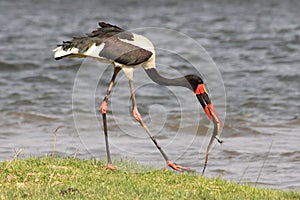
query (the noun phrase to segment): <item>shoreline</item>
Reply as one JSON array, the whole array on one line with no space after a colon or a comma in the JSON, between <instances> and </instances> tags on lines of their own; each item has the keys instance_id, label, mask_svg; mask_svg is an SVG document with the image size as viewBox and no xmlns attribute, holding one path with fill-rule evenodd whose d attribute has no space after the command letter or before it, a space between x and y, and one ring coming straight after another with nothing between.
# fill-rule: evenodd
<instances>
[{"instance_id":1,"label":"shoreline","mask_svg":"<svg viewBox=\"0 0 300 200\"><path fill-rule=\"evenodd\" d=\"M9 161L0 162L1 169L0 178L0 191L2 199L14 199L18 198L37 199L45 198L50 199L118 199L167 199L171 198L190 199L300 199L300 191L287 191L263 188L259 188L246 184L241 185L233 182L225 181L220 178L207 178L191 173L175 173L170 170L153 169L146 166L142 166L132 162L126 161L121 161L121 163L128 172L118 170L114 171L104 170L105 162L94 160L82 160L74 158L65 158L53 156L35 158L31 157L20 160L16 159Z\"/></svg>"}]
</instances>

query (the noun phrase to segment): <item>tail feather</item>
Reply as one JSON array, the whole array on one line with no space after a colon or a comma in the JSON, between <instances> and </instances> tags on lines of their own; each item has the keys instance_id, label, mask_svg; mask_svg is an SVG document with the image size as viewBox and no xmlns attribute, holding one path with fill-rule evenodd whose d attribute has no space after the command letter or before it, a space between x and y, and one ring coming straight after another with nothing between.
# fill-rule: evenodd
<instances>
[{"instance_id":1,"label":"tail feather","mask_svg":"<svg viewBox=\"0 0 300 200\"><path fill-rule=\"evenodd\" d=\"M58 60L71 55L78 54L79 50L78 48L74 47L68 49L64 49L63 46L58 46L57 48L53 50L54 54L54 58L57 60Z\"/></svg>"},{"instance_id":2,"label":"tail feather","mask_svg":"<svg viewBox=\"0 0 300 200\"><path fill-rule=\"evenodd\" d=\"M74 56L78 55L80 57L81 54L83 54L88 51L88 49L96 43L96 39L87 37L80 37L78 38L74 38L70 41L65 41L55 49L52 51L56 52L54 54L54 58L57 60L66 57L70 56Z\"/></svg>"}]
</instances>

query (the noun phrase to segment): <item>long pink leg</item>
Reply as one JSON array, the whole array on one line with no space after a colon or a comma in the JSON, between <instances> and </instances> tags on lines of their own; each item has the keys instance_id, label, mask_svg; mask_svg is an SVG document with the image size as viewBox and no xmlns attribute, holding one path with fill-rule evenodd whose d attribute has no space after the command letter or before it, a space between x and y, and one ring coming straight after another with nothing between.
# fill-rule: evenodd
<instances>
[{"instance_id":1,"label":"long pink leg","mask_svg":"<svg viewBox=\"0 0 300 200\"><path fill-rule=\"evenodd\" d=\"M167 156L165 152L163 150L159 145L155 138L150 131L142 119L142 118L138 110L134 91L133 82L132 80L129 80L131 96L132 98L133 110L133 114L134 118L138 121L145 130L153 142L164 158L166 162L166 166L165 169L168 167L170 167L175 170L180 172L185 170L189 170L190 169L176 164L170 161Z\"/></svg>"},{"instance_id":2,"label":"long pink leg","mask_svg":"<svg viewBox=\"0 0 300 200\"><path fill-rule=\"evenodd\" d=\"M117 75L121 69L120 67L115 67L114 69L114 73L110 82L109 85L108 89L104 98L101 104L100 109L102 114L104 131L106 148L107 156L107 166L104 168L106 169L113 170L117 169L112 165L112 162L110 154L108 138L107 123L106 114L107 108L107 104L108 98L111 92Z\"/></svg>"}]
</instances>

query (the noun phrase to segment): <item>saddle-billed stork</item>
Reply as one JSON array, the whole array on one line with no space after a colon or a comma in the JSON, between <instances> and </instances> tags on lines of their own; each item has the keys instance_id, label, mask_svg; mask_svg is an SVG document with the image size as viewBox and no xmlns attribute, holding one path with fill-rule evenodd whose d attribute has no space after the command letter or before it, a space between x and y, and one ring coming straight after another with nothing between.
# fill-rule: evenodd
<instances>
[{"instance_id":1,"label":"saddle-billed stork","mask_svg":"<svg viewBox=\"0 0 300 200\"><path fill-rule=\"evenodd\" d=\"M209 119L213 121L217 130L214 133L207 150L205 166L207 162L209 148L214 138L218 140L221 144L222 141L218 138L218 131L222 123L217 114L212 104L203 82L202 78L196 75L187 75L183 77L169 79L160 75L156 69L155 62L155 52L154 47L151 41L145 37L125 30L116 26L104 22L100 22L99 25L101 27L84 37L76 37L69 41L65 41L54 50L54 58L57 60L64 58L76 57L83 58L87 57L96 59L102 62L111 63L114 65L114 72L110 82L105 96L101 104L100 109L102 114L106 148L107 156L107 164L106 169L116 170L117 169L113 166L110 154L108 138L106 114L107 108L107 103L118 73L122 70L128 78L132 100L133 108L132 112L134 117L145 130L166 161L166 165L177 171L189 170L188 168L178 165L170 161L166 154L160 146L157 141L144 122L138 110L133 85L133 70L139 66L142 66L145 71L152 81L153 81L160 85L169 86L180 86L185 87L193 91L200 103Z\"/></svg>"}]
</instances>

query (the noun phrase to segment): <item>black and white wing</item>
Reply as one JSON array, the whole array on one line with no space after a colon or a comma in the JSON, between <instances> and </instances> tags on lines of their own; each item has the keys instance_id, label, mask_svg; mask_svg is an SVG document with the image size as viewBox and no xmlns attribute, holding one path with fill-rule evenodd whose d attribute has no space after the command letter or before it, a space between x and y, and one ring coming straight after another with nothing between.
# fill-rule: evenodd
<instances>
[{"instance_id":1,"label":"black and white wing","mask_svg":"<svg viewBox=\"0 0 300 200\"><path fill-rule=\"evenodd\" d=\"M58 60L67 57L89 57L97 59L103 62L114 62L123 65L130 66L134 65L138 65L148 60L153 54L154 49L152 43L146 38L140 35L132 33L113 25L104 22L100 22L99 25L101 27L84 37L73 38L72 40L63 42L63 44L59 45L54 51L54 58Z\"/></svg>"}]
</instances>

